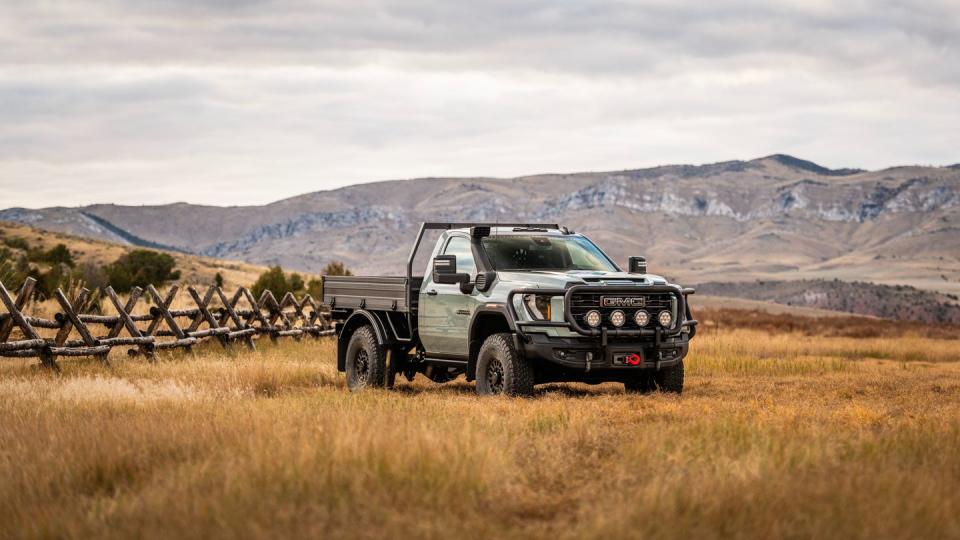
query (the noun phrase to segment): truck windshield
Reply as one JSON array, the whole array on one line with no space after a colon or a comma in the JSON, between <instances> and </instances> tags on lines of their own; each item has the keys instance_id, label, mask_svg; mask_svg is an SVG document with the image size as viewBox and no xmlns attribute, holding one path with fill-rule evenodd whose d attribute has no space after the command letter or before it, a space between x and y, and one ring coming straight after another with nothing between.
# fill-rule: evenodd
<instances>
[{"instance_id":1,"label":"truck windshield","mask_svg":"<svg viewBox=\"0 0 960 540\"><path fill-rule=\"evenodd\" d=\"M504 271L517 270L541 270L562 271L577 270L613 272L617 270L611 261L591 242L585 238L577 236L510 235L485 237L482 241L483 247L495 269Z\"/></svg>"}]
</instances>

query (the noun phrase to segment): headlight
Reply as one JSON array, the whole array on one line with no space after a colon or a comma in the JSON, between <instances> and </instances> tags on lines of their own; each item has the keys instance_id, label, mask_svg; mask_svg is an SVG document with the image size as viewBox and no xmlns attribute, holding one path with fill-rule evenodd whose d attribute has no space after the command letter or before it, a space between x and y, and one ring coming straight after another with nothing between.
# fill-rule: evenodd
<instances>
[{"instance_id":1,"label":"headlight","mask_svg":"<svg viewBox=\"0 0 960 540\"><path fill-rule=\"evenodd\" d=\"M649 323L650 319L650 314L643 310L638 310L634 315L634 320L638 327L645 327Z\"/></svg>"},{"instance_id":2,"label":"headlight","mask_svg":"<svg viewBox=\"0 0 960 540\"><path fill-rule=\"evenodd\" d=\"M594 328L600 325L601 321L601 315L599 311L595 310L591 310L585 314L584 319L587 325Z\"/></svg>"},{"instance_id":3,"label":"headlight","mask_svg":"<svg viewBox=\"0 0 960 540\"><path fill-rule=\"evenodd\" d=\"M551 296L527 294L523 296L523 300L528 312L534 320L551 320L551 310L550 306L551 300Z\"/></svg>"},{"instance_id":4,"label":"headlight","mask_svg":"<svg viewBox=\"0 0 960 540\"><path fill-rule=\"evenodd\" d=\"M672 323L672 314L668 311L661 311L658 316L658 321L660 325L666 328L670 327Z\"/></svg>"},{"instance_id":5,"label":"headlight","mask_svg":"<svg viewBox=\"0 0 960 540\"><path fill-rule=\"evenodd\" d=\"M626 316L624 312L620 310L614 310L610 315L610 320L611 324L615 327L622 327L626 320Z\"/></svg>"}]
</instances>

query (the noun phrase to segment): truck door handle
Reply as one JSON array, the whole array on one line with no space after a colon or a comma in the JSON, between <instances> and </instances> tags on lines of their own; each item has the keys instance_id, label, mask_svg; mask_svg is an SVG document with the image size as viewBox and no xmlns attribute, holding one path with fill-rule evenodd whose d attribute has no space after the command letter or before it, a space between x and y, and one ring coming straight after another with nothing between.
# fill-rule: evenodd
<instances>
[{"instance_id":1,"label":"truck door handle","mask_svg":"<svg viewBox=\"0 0 960 540\"><path fill-rule=\"evenodd\" d=\"M427 295L431 296L435 296L439 293L435 290L430 290L426 292Z\"/></svg>"}]
</instances>

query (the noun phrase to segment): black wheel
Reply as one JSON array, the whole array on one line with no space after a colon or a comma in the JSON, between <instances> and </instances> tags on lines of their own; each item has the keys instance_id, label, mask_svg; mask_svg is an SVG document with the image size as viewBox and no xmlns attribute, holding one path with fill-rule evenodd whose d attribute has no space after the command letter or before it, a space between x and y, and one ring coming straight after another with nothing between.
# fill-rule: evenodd
<instances>
[{"instance_id":1,"label":"black wheel","mask_svg":"<svg viewBox=\"0 0 960 540\"><path fill-rule=\"evenodd\" d=\"M663 368L655 373L655 379L657 387L662 391L679 394L682 393L684 382L684 367L682 359L673 367Z\"/></svg>"},{"instance_id":2,"label":"black wheel","mask_svg":"<svg viewBox=\"0 0 960 540\"><path fill-rule=\"evenodd\" d=\"M648 394L656 389L656 383L654 379L654 374L646 370L640 372L631 380L624 382L625 390L628 393Z\"/></svg>"},{"instance_id":3,"label":"black wheel","mask_svg":"<svg viewBox=\"0 0 960 540\"><path fill-rule=\"evenodd\" d=\"M512 335L508 333L490 335L484 342L479 352L476 369L476 388L479 395L489 395L528 396L533 393L534 381L534 371L532 365L518 353L515 347Z\"/></svg>"},{"instance_id":4,"label":"black wheel","mask_svg":"<svg viewBox=\"0 0 960 540\"><path fill-rule=\"evenodd\" d=\"M347 384L350 391L357 391L369 387L384 387L386 383L387 368L386 361L386 349L378 343L372 327L368 325L357 329L350 339L347 350L346 361Z\"/></svg>"}]
</instances>

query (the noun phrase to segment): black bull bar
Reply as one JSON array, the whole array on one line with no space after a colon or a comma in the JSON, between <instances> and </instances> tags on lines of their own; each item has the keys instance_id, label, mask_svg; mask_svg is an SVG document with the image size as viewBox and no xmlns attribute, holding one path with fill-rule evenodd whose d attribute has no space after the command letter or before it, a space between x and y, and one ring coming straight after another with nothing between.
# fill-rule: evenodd
<instances>
[{"instance_id":1,"label":"black bull bar","mask_svg":"<svg viewBox=\"0 0 960 540\"><path fill-rule=\"evenodd\" d=\"M567 328L586 337L600 337L605 345L608 337L633 337L637 338L654 337L658 345L662 337L671 337L680 334L685 328L689 328L690 338L694 337L698 321L694 320L686 298L695 291L691 288L682 288L672 285L630 286L617 286L575 285L565 289L546 289L530 288L513 290L507 296L507 306L515 322L518 336L527 341L523 331L524 327L556 327ZM673 295L677 302L677 314L683 314L682 321L680 316L676 316L670 328L632 329L608 328L604 326L597 328L585 328L573 316L571 310L573 296L579 293L632 294L644 294L667 293ZM547 296L564 296L564 321L520 321L514 303L514 296L528 294Z\"/></svg>"}]
</instances>

